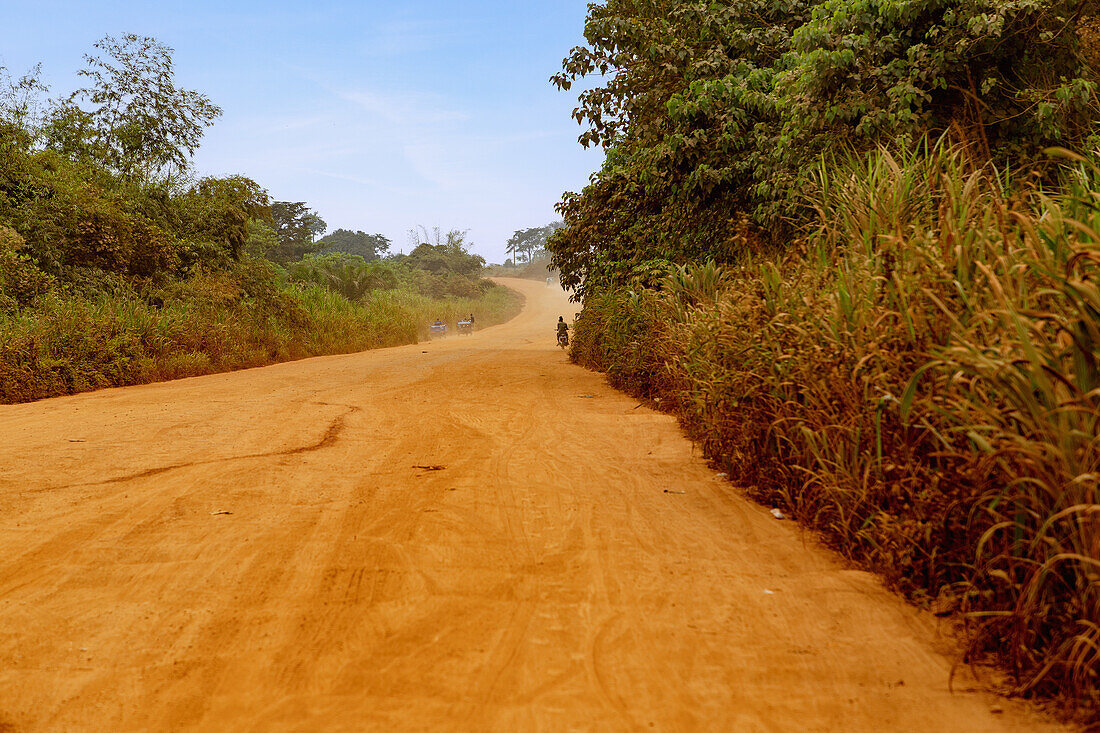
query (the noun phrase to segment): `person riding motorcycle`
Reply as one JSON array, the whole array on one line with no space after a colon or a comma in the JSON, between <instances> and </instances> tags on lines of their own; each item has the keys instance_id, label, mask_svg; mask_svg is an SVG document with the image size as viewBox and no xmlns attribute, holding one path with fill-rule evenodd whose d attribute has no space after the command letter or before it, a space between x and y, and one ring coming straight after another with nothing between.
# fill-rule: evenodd
<instances>
[{"instance_id":1,"label":"person riding motorcycle","mask_svg":"<svg viewBox=\"0 0 1100 733\"><path fill-rule=\"evenodd\" d=\"M568 325L560 315L557 324L557 338L560 343L564 343L564 345L568 345Z\"/></svg>"}]
</instances>

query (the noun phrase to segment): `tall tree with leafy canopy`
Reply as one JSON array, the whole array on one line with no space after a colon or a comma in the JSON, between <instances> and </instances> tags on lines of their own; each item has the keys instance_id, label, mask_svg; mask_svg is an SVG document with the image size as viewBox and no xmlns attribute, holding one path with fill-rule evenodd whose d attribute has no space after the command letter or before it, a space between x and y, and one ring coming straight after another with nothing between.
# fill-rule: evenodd
<instances>
[{"instance_id":1,"label":"tall tree with leafy canopy","mask_svg":"<svg viewBox=\"0 0 1100 733\"><path fill-rule=\"evenodd\" d=\"M559 207L567 226L551 242L554 264L562 270L563 283L579 291L604 281L622 281L655 261L734 260L761 241L782 242L802 215L804 171L817 156L907 138L948 133L967 144L978 158L1027 162L1053 143L1086 150L1096 147L1100 24L1096 0L719 0L707 3L678 0L611 0L590 6L585 32L588 45L573 50L551 81L563 90L585 77L599 76L599 83L581 92L574 117L585 127L579 141L606 149L606 162L581 193L566 193Z\"/></svg>"},{"instance_id":2,"label":"tall tree with leafy canopy","mask_svg":"<svg viewBox=\"0 0 1100 733\"><path fill-rule=\"evenodd\" d=\"M515 231L512 237L507 241L506 252L513 255L517 263L523 260L530 263L534 258L545 255L547 241L554 232L564 226L561 222L555 222L542 227L534 227Z\"/></svg>"},{"instance_id":3,"label":"tall tree with leafy canopy","mask_svg":"<svg viewBox=\"0 0 1100 733\"><path fill-rule=\"evenodd\" d=\"M858 139L887 139L894 136L953 131L957 139L971 146L973 154L999 160L1026 157L1042 146L1061 143L1088 149L1098 143L1097 42L1100 38L1100 4L1093 0L958 0L934 3L914 0L823 0L811 20L798 29L778 89L788 101L789 134L794 140L811 130L848 131Z\"/></svg>"},{"instance_id":4,"label":"tall tree with leafy canopy","mask_svg":"<svg viewBox=\"0 0 1100 733\"><path fill-rule=\"evenodd\" d=\"M78 73L89 84L72 93L55 111L48 127L52 145L67 153L92 157L126 178L144 180L171 177L185 170L207 127L221 114L221 109L201 93L176 87L171 48L150 37L127 34L118 39L108 35L94 45L100 53L85 55L86 67Z\"/></svg>"},{"instance_id":5,"label":"tall tree with leafy canopy","mask_svg":"<svg viewBox=\"0 0 1100 733\"><path fill-rule=\"evenodd\" d=\"M325 232L327 226L317 213L309 209L306 202L296 202L276 201L271 204L270 209L276 241L275 247L263 254L269 259L283 263L297 261L306 255L317 252L321 247L315 238Z\"/></svg>"},{"instance_id":6,"label":"tall tree with leafy canopy","mask_svg":"<svg viewBox=\"0 0 1100 733\"><path fill-rule=\"evenodd\" d=\"M0 65L0 123L10 135L13 130L18 130L29 139L33 139L39 131L45 111L44 97L49 89L42 80L42 68L40 63L35 65L20 77L15 77L4 67Z\"/></svg>"},{"instance_id":7,"label":"tall tree with leafy canopy","mask_svg":"<svg viewBox=\"0 0 1100 733\"><path fill-rule=\"evenodd\" d=\"M178 198L183 230L192 242L214 244L213 256L227 256L233 260L239 260L252 231L249 225L253 222L260 224L271 217L269 194L258 183L243 176L234 176L226 178L202 178ZM211 254L198 250L188 258L195 262L209 261Z\"/></svg>"},{"instance_id":8,"label":"tall tree with leafy canopy","mask_svg":"<svg viewBox=\"0 0 1100 733\"><path fill-rule=\"evenodd\" d=\"M362 231L355 231L344 229L337 229L317 242L321 252L338 252L361 257L367 262L379 259L388 252L392 242L382 234L368 234Z\"/></svg>"},{"instance_id":9,"label":"tall tree with leafy canopy","mask_svg":"<svg viewBox=\"0 0 1100 733\"><path fill-rule=\"evenodd\" d=\"M704 4L669 0L608 0L604 5L591 4L584 33L589 45L573 49L551 81L564 91L586 77L597 75L602 83L582 91L574 117L585 127L579 139L584 146L600 145L607 151L605 163L582 193L566 193L559 207L567 226L550 241L554 264L561 269L564 284L582 296L589 279L625 277L633 267L649 260L730 259L743 249L745 226L740 213L751 206L751 178L771 147L782 121L771 94L777 61L789 51L792 33L809 17L810 0L747 0ZM693 109L686 104L708 94L707 82L723 78L740 91L740 100L705 101Z\"/></svg>"}]
</instances>

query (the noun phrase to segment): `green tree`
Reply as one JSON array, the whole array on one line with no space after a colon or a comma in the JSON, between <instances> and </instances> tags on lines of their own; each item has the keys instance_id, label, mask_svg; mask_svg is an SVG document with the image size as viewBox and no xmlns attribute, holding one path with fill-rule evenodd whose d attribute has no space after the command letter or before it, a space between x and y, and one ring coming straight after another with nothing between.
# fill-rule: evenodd
<instances>
[{"instance_id":1,"label":"green tree","mask_svg":"<svg viewBox=\"0 0 1100 733\"><path fill-rule=\"evenodd\" d=\"M810 130L847 131L862 139L875 140L953 129L958 139L972 146L972 153L988 158L1020 157L1050 144L1088 145L1097 132L1097 42L1100 38L1100 6L1093 0L955 0L947 2L904 0L823 0L810 20L797 30L777 88L788 103L789 135L795 140Z\"/></svg>"},{"instance_id":2,"label":"green tree","mask_svg":"<svg viewBox=\"0 0 1100 733\"><path fill-rule=\"evenodd\" d=\"M50 289L54 284L54 279L37 268L24 252L24 240L15 231L0 224L0 314L12 311L15 307L32 303L34 298Z\"/></svg>"},{"instance_id":3,"label":"green tree","mask_svg":"<svg viewBox=\"0 0 1100 733\"><path fill-rule=\"evenodd\" d=\"M251 222L262 222L271 216L269 195L258 183L244 176L233 176L225 178L204 177L177 199L180 216L180 231L191 242L211 243L221 255L238 261L254 231L250 226ZM193 254L192 262L206 259L200 251Z\"/></svg>"},{"instance_id":4,"label":"green tree","mask_svg":"<svg viewBox=\"0 0 1100 733\"><path fill-rule=\"evenodd\" d=\"M358 300L372 290L387 290L397 288L401 282L403 268L393 263L379 260L368 262L360 256L338 253L308 254L300 261L292 263L287 268L291 278L300 282L311 282L342 294L350 300Z\"/></svg>"},{"instance_id":5,"label":"green tree","mask_svg":"<svg viewBox=\"0 0 1100 733\"><path fill-rule=\"evenodd\" d=\"M485 265L484 258L469 251L471 244L466 241L467 232L462 230L450 230L444 237L440 236L439 230L435 228L434 233L437 243L421 242L402 260L408 265L436 275L455 275L467 277L478 277Z\"/></svg>"},{"instance_id":6,"label":"green tree","mask_svg":"<svg viewBox=\"0 0 1100 733\"><path fill-rule=\"evenodd\" d=\"M599 81L581 92L574 116L585 128L579 140L584 146L600 145L607 151L604 164L581 193L566 193L558 207L566 225L550 242L553 264L561 270L563 284L582 295L589 280L627 278L633 267L656 258L680 261L711 258L723 261L735 258L745 245L740 213L754 207L753 177L773 152L783 122L772 93L776 64L789 51L791 34L806 21L814 4L808 0L743 0L704 4L665 0L608 0L604 5L591 4L584 34L589 44L574 49L551 81L565 91L584 78L597 76ZM729 81L721 89L734 91L717 100L709 84L721 80Z\"/></svg>"},{"instance_id":7,"label":"green tree","mask_svg":"<svg viewBox=\"0 0 1100 733\"><path fill-rule=\"evenodd\" d=\"M316 240L317 236L323 234L327 227L326 223L314 211L310 210L305 202L295 202L275 201L270 206L271 218L276 237L276 247L264 253L265 258L284 263L300 260L307 254L316 253L320 248Z\"/></svg>"},{"instance_id":8,"label":"green tree","mask_svg":"<svg viewBox=\"0 0 1100 733\"><path fill-rule=\"evenodd\" d=\"M551 81L563 90L587 77L599 77L582 92L574 116L585 127L579 141L606 149L605 163L581 193L565 193L559 207L567 227L552 237L550 247L565 284L583 295L586 285L629 280L635 268L653 260L729 262L761 244L779 244L808 212L803 208L806 169L818 156L909 138L947 134L968 146L977 159L1030 163L1051 143L1087 150L1097 147L1100 20L1096 0L723 0L703 4L670 0L608 0L589 6L584 45L573 50Z\"/></svg>"},{"instance_id":9,"label":"green tree","mask_svg":"<svg viewBox=\"0 0 1100 733\"><path fill-rule=\"evenodd\" d=\"M48 126L51 146L76 157L93 157L125 178L143 180L169 178L185 170L207 127L221 114L221 109L200 92L178 88L174 83L173 49L149 37L127 34L118 39L107 36L94 45L101 53L85 55L86 66L79 73L89 84L75 91L58 105Z\"/></svg>"},{"instance_id":10,"label":"green tree","mask_svg":"<svg viewBox=\"0 0 1100 733\"><path fill-rule=\"evenodd\" d=\"M545 226L516 230L513 235L507 242L506 251L514 256L516 262L523 260L528 262L545 255L547 242L552 234L565 225L561 222L555 222Z\"/></svg>"},{"instance_id":11,"label":"green tree","mask_svg":"<svg viewBox=\"0 0 1100 733\"><path fill-rule=\"evenodd\" d=\"M318 241L321 252L338 252L360 256L367 262L379 259L388 252L392 243L389 239L381 234L368 234L362 231L353 231L345 229L338 229Z\"/></svg>"},{"instance_id":12,"label":"green tree","mask_svg":"<svg viewBox=\"0 0 1100 733\"><path fill-rule=\"evenodd\" d=\"M276 233L269 220L254 219L249 221L247 236L243 250L246 255L253 258L267 258L268 253L274 251L278 244Z\"/></svg>"},{"instance_id":13,"label":"green tree","mask_svg":"<svg viewBox=\"0 0 1100 733\"><path fill-rule=\"evenodd\" d=\"M0 249L1 306L28 302L44 287L55 283L74 292L97 294L144 291L198 270L241 270L235 262L243 252L278 252L279 240L274 229L268 193L253 180L241 176L197 178L179 174L216 111L201 94L177 89L172 80L171 50L149 38L126 36L120 41L108 38L96 45L102 56L89 56L84 78L94 82L66 98L47 103L37 66L18 80L0 68L0 226L13 230ZM307 231L306 246L325 226L312 211L294 211ZM296 234L284 232L284 245Z\"/></svg>"},{"instance_id":14,"label":"green tree","mask_svg":"<svg viewBox=\"0 0 1100 733\"><path fill-rule=\"evenodd\" d=\"M42 124L42 118L45 113L44 95L48 92L48 88L41 80L41 64L37 64L19 78L13 77L7 69L0 65L0 124L12 129L19 129L31 138L36 136Z\"/></svg>"}]
</instances>

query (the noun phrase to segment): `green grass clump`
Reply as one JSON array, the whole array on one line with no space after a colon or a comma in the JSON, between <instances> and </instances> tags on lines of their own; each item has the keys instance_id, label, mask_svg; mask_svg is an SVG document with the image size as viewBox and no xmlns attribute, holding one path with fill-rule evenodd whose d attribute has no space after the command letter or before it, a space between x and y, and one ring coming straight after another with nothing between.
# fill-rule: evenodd
<instances>
[{"instance_id":1,"label":"green grass clump","mask_svg":"<svg viewBox=\"0 0 1100 733\"><path fill-rule=\"evenodd\" d=\"M187 280L173 281L142 294L124 289L52 290L38 297L32 305L0 313L0 403L17 403L111 386L129 385L265 365L279 361L413 343L427 334L427 324L438 317L452 321L476 312L479 324L488 325L509 319L521 308L517 295L495 285L476 298L433 298L403 290L371 290L356 301L314 283L281 284L267 264L252 262L227 270L197 275Z\"/></svg>"},{"instance_id":2,"label":"green grass clump","mask_svg":"<svg viewBox=\"0 0 1100 733\"><path fill-rule=\"evenodd\" d=\"M1080 160L1070 162L1062 189L1048 193L987 168L974 170L960 151L941 149L877 153L847 164L822 166L808 201L818 211L818 225L784 255L748 257L738 267L688 266L666 277L657 287L623 287L590 295L578 323L573 355L579 362L606 370L614 384L671 406L711 458L760 499L821 530L828 542L843 554L885 575L890 584L917 601L960 613L969 626L972 659L994 656L1015 675L1017 693L1063 697L1095 716L1100 707L1100 371L1100 175Z\"/></svg>"}]
</instances>

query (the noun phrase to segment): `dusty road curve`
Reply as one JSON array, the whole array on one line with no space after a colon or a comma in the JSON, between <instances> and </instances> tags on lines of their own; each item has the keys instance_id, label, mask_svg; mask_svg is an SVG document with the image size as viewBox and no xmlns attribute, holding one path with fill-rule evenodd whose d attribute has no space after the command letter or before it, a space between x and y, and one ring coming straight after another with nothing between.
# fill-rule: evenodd
<instances>
[{"instance_id":1,"label":"dusty road curve","mask_svg":"<svg viewBox=\"0 0 1100 733\"><path fill-rule=\"evenodd\" d=\"M741 498L699 460L671 420L606 387L601 376L570 365L553 343L553 320L575 310L560 291L536 282L515 282L529 301L525 313L507 325L444 341L0 408L0 730L462 730L983 731L1048 729L1025 708L975 692L964 674L948 693L949 661L930 621L887 594L866 574L845 569L791 526Z\"/></svg>"}]
</instances>

